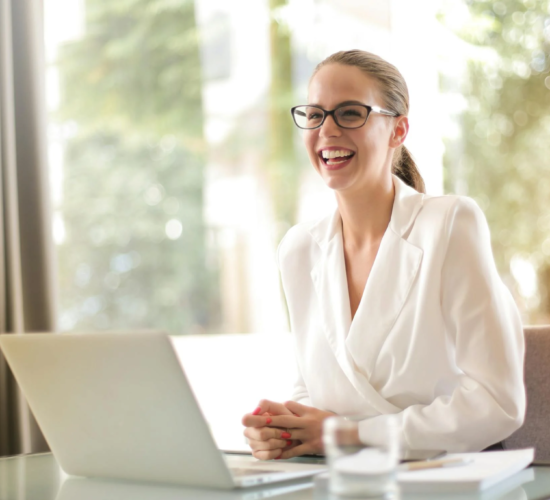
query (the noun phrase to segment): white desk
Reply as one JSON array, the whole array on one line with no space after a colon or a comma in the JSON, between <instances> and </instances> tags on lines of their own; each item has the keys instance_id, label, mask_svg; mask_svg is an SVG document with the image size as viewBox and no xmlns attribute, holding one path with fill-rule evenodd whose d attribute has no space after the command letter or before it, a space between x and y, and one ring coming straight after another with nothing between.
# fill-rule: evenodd
<instances>
[{"instance_id":1,"label":"white desk","mask_svg":"<svg viewBox=\"0 0 550 500\"><path fill-rule=\"evenodd\" d=\"M257 500L270 497L285 500L330 500L325 490L314 487L311 480L305 480L282 483L278 486L251 488L228 492L216 490L192 489L166 486L98 480L72 477L67 477L61 470L53 456L49 453L0 459L0 500L227 500ZM535 480L497 495L488 490L482 495L460 497L464 500L541 500L550 498L550 467L534 467ZM453 496L437 495L437 500L452 500ZM407 500L408 496L403 496L402 500Z\"/></svg>"}]
</instances>

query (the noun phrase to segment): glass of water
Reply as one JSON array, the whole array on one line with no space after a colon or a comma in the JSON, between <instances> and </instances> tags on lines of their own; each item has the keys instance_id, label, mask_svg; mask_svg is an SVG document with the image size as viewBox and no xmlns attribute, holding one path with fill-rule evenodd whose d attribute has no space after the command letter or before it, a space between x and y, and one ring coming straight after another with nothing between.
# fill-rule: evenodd
<instances>
[{"instance_id":1,"label":"glass of water","mask_svg":"<svg viewBox=\"0 0 550 500\"><path fill-rule=\"evenodd\" d=\"M359 423L365 417L344 417L340 416L327 418L324 422L323 439L329 470L329 489L332 494L344 497L366 497L393 498L398 493L396 478L397 469L399 462L400 429L397 418L393 415L388 415L383 418L377 418L376 425L369 429L369 436L359 432Z\"/></svg>"}]
</instances>

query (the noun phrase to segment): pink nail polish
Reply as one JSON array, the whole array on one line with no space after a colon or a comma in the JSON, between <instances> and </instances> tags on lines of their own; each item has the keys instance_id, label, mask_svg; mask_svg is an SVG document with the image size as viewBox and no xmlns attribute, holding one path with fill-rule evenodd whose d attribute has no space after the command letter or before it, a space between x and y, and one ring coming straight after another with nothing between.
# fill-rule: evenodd
<instances>
[{"instance_id":1,"label":"pink nail polish","mask_svg":"<svg viewBox=\"0 0 550 500\"><path fill-rule=\"evenodd\" d=\"M291 446L292 444L292 440L287 440L286 443L287 446Z\"/></svg>"},{"instance_id":2,"label":"pink nail polish","mask_svg":"<svg viewBox=\"0 0 550 500\"><path fill-rule=\"evenodd\" d=\"M268 424L272 423L272 419L268 417L266 420L266 425L270 425Z\"/></svg>"},{"instance_id":3,"label":"pink nail polish","mask_svg":"<svg viewBox=\"0 0 550 500\"><path fill-rule=\"evenodd\" d=\"M252 413L252 415L259 415L261 411L261 407L257 407Z\"/></svg>"},{"instance_id":4,"label":"pink nail polish","mask_svg":"<svg viewBox=\"0 0 550 500\"><path fill-rule=\"evenodd\" d=\"M283 432L281 435L281 438L284 439L289 439L291 438L291 434L287 432Z\"/></svg>"},{"instance_id":5,"label":"pink nail polish","mask_svg":"<svg viewBox=\"0 0 550 500\"><path fill-rule=\"evenodd\" d=\"M276 456L275 460L278 460L282 458L282 453L277 457Z\"/></svg>"}]
</instances>

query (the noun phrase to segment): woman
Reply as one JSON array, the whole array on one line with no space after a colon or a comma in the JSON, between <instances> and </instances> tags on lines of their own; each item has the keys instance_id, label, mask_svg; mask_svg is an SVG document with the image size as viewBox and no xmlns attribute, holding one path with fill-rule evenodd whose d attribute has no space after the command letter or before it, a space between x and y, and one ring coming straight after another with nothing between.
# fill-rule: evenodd
<instances>
[{"instance_id":1,"label":"woman","mask_svg":"<svg viewBox=\"0 0 550 500\"><path fill-rule=\"evenodd\" d=\"M473 199L459 196L427 196L422 178L403 143L408 133L408 90L398 69L375 55L360 51L337 52L319 64L309 84L309 105L292 108L294 120L304 131L304 141L311 163L337 197L337 212L315 223L293 226L279 246L278 260L295 340L299 378L291 401L283 404L263 400L255 411L242 417L254 456L264 460L322 452L322 420L333 414L364 415L359 436L371 438L378 423L389 414L398 414L405 449L443 449L449 451L479 451L507 437L522 424L525 410L523 379L524 345L520 317L511 296L498 276L491 250L489 232L485 217Z\"/></svg>"}]
</instances>

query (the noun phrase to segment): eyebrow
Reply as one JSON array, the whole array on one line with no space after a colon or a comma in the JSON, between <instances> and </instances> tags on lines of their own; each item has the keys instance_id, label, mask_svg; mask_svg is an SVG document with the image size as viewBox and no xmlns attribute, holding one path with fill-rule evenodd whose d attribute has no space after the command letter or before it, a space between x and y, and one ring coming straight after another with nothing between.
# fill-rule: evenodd
<instances>
[{"instance_id":1,"label":"eyebrow","mask_svg":"<svg viewBox=\"0 0 550 500\"><path fill-rule=\"evenodd\" d=\"M355 100L349 100L347 101L341 102L336 105L335 108L340 106L347 105L361 105L365 106L365 104L363 102ZM322 107L320 104L316 103L310 103L307 105L312 106Z\"/></svg>"}]
</instances>

